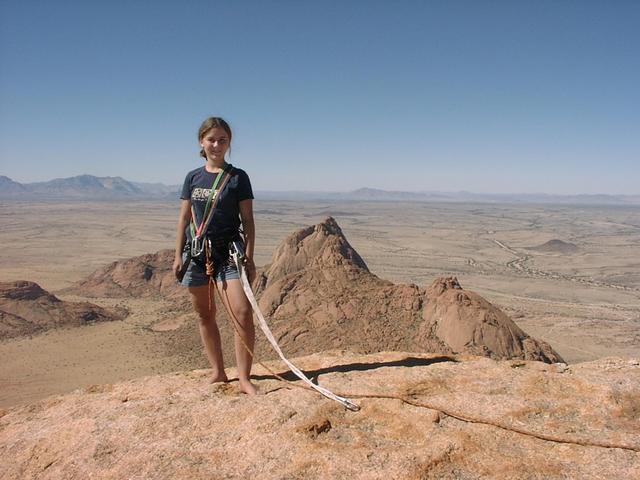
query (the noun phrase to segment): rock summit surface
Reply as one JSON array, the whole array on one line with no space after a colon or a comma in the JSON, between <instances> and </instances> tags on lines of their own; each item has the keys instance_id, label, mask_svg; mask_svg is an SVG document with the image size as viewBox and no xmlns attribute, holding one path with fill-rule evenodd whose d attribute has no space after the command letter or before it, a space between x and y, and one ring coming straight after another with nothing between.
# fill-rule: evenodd
<instances>
[{"instance_id":1,"label":"rock summit surface","mask_svg":"<svg viewBox=\"0 0 640 480\"><path fill-rule=\"evenodd\" d=\"M354 413L314 392L291 387L257 367L253 376L263 395L250 397L240 394L236 382L210 385L207 370L196 370L151 377L110 385L96 385L68 394L0 412L0 477L4 479L146 479L159 478L364 479L566 479L628 479L640 477L640 361L631 359L611 358L570 366L522 360L499 361L470 355L451 356L390 352L363 355L334 351L293 360L323 386L350 397L362 407ZM284 374L275 361L270 367ZM233 380L235 372L229 368L228 376Z\"/></svg>"}]
</instances>

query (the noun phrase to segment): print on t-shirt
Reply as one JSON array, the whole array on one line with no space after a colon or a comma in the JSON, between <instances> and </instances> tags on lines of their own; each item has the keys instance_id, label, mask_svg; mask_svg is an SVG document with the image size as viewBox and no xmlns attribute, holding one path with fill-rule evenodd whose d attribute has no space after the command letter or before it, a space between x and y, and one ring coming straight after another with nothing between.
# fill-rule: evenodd
<instances>
[{"instance_id":1,"label":"print on t-shirt","mask_svg":"<svg viewBox=\"0 0 640 480\"><path fill-rule=\"evenodd\" d=\"M197 187L192 190L191 199L193 201L207 201L211 192L211 189ZM219 189L216 189L211 200L215 200L216 196L218 195Z\"/></svg>"}]
</instances>

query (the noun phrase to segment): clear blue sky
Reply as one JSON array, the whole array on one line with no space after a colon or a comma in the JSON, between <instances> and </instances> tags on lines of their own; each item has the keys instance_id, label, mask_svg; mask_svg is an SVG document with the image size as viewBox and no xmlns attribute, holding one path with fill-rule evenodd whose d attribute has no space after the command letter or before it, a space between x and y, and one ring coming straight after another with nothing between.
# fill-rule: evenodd
<instances>
[{"instance_id":1,"label":"clear blue sky","mask_svg":"<svg viewBox=\"0 0 640 480\"><path fill-rule=\"evenodd\" d=\"M366 187L400 190L575 193L640 193L640 1L634 1L293 1L58 1L0 0L0 173L23 183L77 175L121 176L129 180L181 184L186 172L200 165L196 135L200 122L212 113L227 118L235 130L231 162L248 171L256 190L349 190Z\"/></svg>"}]
</instances>

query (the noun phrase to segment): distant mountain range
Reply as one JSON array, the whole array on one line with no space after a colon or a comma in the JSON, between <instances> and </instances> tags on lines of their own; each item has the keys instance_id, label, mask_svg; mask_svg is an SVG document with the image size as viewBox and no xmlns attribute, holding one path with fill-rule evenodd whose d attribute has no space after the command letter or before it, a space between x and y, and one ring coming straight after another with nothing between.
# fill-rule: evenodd
<instances>
[{"instance_id":1,"label":"distant mountain range","mask_svg":"<svg viewBox=\"0 0 640 480\"><path fill-rule=\"evenodd\" d=\"M269 200L324 201L358 201L441 202L549 204L639 206L640 202L640 195L580 194L576 195L528 194L502 194L461 192L419 192L391 191L368 188L361 188L350 192L316 192L294 191L283 192L265 191L256 192L258 198ZM55 179L51 181L21 184L5 176L0 176L0 198L20 200L91 199L101 200L120 199L158 199L175 200L179 197L180 185L166 185L159 183L147 183L131 182L119 177L98 177L90 175L80 175L75 177Z\"/></svg>"},{"instance_id":2,"label":"distant mountain range","mask_svg":"<svg viewBox=\"0 0 640 480\"><path fill-rule=\"evenodd\" d=\"M260 192L260 198L266 199L297 200L338 201L342 200L365 201L410 202L445 202L468 203L489 203L550 204L585 205L640 206L640 195L580 194L576 195L530 194L519 194L475 193L463 191L455 192L419 192L391 191L368 188L362 188L349 192Z\"/></svg>"},{"instance_id":3,"label":"distant mountain range","mask_svg":"<svg viewBox=\"0 0 640 480\"><path fill-rule=\"evenodd\" d=\"M512 203L594 204L601 205L640 205L640 195L581 194L575 195L561 195L537 193L506 194L490 193L476 193L464 191L454 192L422 192L418 193L394 191L390 192L367 188L363 188L350 193L350 194L361 198L380 199L378 198L405 200L427 200L436 201L469 202Z\"/></svg>"},{"instance_id":4,"label":"distant mountain range","mask_svg":"<svg viewBox=\"0 0 640 480\"><path fill-rule=\"evenodd\" d=\"M131 182L119 177L98 177L90 175L81 175L76 177L54 179L46 182L39 182L23 184L16 182L5 176L0 176L0 197L24 200L69 199L105 199L150 198L154 199L169 198L177 199L180 186L175 185L169 186L158 183L147 183Z\"/></svg>"}]
</instances>

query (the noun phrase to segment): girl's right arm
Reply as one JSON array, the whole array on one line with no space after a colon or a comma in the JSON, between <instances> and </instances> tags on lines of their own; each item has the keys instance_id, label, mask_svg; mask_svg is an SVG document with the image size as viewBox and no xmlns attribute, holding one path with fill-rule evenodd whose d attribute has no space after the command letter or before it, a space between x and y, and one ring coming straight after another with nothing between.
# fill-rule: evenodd
<instances>
[{"instance_id":1,"label":"girl's right arm","mask_svg":"<svg viewBox=\"0 0 640 480\"><path fill-rule=\"evenodd\" d=\"M182 267L182 254L186 239L185 234L185 230L191 219L191 201L183 199L181 201L181 206L177 224L176 235L175 253L173 267L174 274L178 273Z\"/></svg>"}]
</instances>

